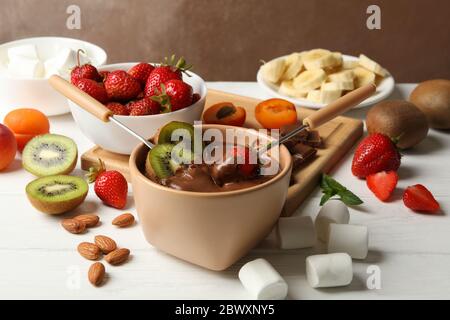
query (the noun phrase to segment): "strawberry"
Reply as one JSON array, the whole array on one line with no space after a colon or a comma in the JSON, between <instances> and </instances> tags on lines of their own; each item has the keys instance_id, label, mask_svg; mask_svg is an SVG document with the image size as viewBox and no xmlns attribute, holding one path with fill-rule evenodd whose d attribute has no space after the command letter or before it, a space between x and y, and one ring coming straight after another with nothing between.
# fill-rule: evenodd
<instances>
[{"instance_id":1,"label":"strawberry","mask_svg":"<svg viewBox=\"0 0 450 320\"><path fill-rule=\"evenodd\" d=\"M398 176L396 172L392 171L387 172L383 171L367 176L366 178L366 182L369 189L374 193L376 197L382 201L388 200L395 189L398 181Z\"/></svg>"},{"instance_id":2,"label":"strawberry","mask_svg":"<svg viewBox=\"0 0 450 320\"><path fill-rule=\"evenodd\" d=\"M150 64L142 62L136 65L129 70L128 73L130 75L135 79L140 82L142 87L145 87L148 78L150 74L155 68L155 67Z\"/></svg>"},{"instance_id":3,"label":"strawberry","mask_svg":"<svg viewBox=\"0 0 450 320\"><path fill-rule=\"evenodd\" d=\"M106 205L119 209L123 209L126 205L127 202L128 186L127 182L125 178L120 172L116 171L106 171L104 165L103 161L100 160L100 168L90 168L87 177L89 182L91 183L95 181L94 190L97 195Z\"/></svg>"},{"instance_id":4,"label":"strawberry","mask_svg":"<svg viewBox=\"0 0 450 320\"><path fill-rule=\"evenodd\" d=\"M375 133L362 140L355 152L352 164L352 173L359 178L364 178L369 175L384 171L397 171L401 162L401 157L395 145L389 137L379 133Z\"/></svg>"},{"instance_id":5,"label":"strawberry","mask_svg":"<svg viewBox=\"0 0 450 320\"><path fill-rule=\"evenodd\" d=\"M250 160L250 149L247 147L239 147L235 146L232 150L231 152L231 156L235 158L238 165L238 169L241 175L245 177L250 177L254 176L257 172L258 167L259 167L257 163L253 164Z\"/></svg>"},{"instance_id":6,"label":"strawberry","mask_svg":"<svg viewBox=\"0 0 450 320\"><path fill-rule=\"evenodd\" d=\"M148 115L159 114L161 106L160 107L159 103L153 100L149 97L147 97L140 100L134 101L127 104L127 107L129 111L130 116L139 116Z\"/></svg>"},{"instance_id":7,"label":"strawberry","mask_svg":"<svg viewBox=\"0 0 450 320\"><path fill-rule=\"evenodd\" d=\"M408 187L405 191L403 195L403 201L405 206L415 211L418 211L426 213L435 213L440 210L440 206L432 194L427 188L420 184L416 184L416 185Z\"/></svg>"},{"instance_id":8,"label":"strawberry","mask_svg":"<svg viewBox=\"0 0 450 320\"><path fill-rule=\"evenodd\" d=\"M122 70L117 70L109 73L106 78L104 82L105 88L109 98L112 100L123 101L128 101L133 99L137 97L141 91L141 87L139 82L132 77L126 72Z\"/></svg>"},{"instance_id":9,"label":"strawberry","mask_svg":"<svg viewBox=\"0 0 450 320\"><path fill-rule=\"evenodd\" d=\"M182 73L188 71L192 66L187 65L183 57L181 57L176 63L174 54L169 61L166 57L164 63L154 69L150 74L147 80L144 91L145 96L152 96L156 94L156 90L161 91L161 84L163 84L170 80L176 79L178 80L182 80Z\"/></svg>"},{"instance_id":10,"label":"strawberry","mask_svg":"<svg viewBox=\"0 0 450 320\"><path fill-rule=\"evenodd\" d=\"M104 86L102 84L90 79L81 79L77 81L75 85L80 89L88 94L100 102L104 104L108 102L108 96Z\"/></svg>"},{"instance_id":11,"label":"strawberry","mask_svg":"<svg viewBox=\"0 0 450 320\"><path fill-rule=\"evenodd\" d=\"M93 66L89 64L80 65L80 52L83 52L83 50L78 50L77 55L77 65L71 72L71 83L75 85L78 81L78 80L85 79L90 79L96 81L101 81L101 77L97 69Z\"/></svg>"},{"instance_id":12,"label":"strawberry","mask_svg":"<svg viewBox=\"0 0 450 320\"><path fill-rule=\"evenodd\" d=\"M107 104L106 103L106 107L112 111L114 115L122 115L126 116L129 115L129 111L127 107L124 105L120 103L116 102L111 102Z\"/></svg>"},{"instance_id":13,"label":"strawberry","mask_svg":"<svg viewBox=\"0 0 450 320\"><path fill-rule=\"evenodd\" d=\"M164 108L166 112L176 111L187 107L192 105L193 97L193 90L191 86L181 80L173 80L168 80L165 84L161 85L161 92L156 96L151 98L160 103L163 108Z\"/></svg>"}]
</instances>

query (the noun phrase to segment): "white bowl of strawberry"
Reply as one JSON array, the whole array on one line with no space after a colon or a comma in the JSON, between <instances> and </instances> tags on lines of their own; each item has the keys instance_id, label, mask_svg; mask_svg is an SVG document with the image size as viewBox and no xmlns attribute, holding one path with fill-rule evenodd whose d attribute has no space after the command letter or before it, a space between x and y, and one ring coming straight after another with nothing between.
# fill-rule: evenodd
<instances>
[{"instance_id":1,"label":"white bowl of strawberry","mask_svg":"<svg viewBox=\"0 0 450 320\"><path fill-rule=\"evenodd\" d=\"M71 82L79 88L92 96L113 111L115 117L140 135L149 138L155 135L159 128L172 121L181 121L191 123L201 118L205 103L207 90L203 79L189 70L182 58L177 61L173 58L162 64L136 63L127 63L106 65L96 69L89 65L82 65L72 71ZM130 154L139 143L137 139L127 133L122 129L109 122L102 122L88 112L69 100L69 105L73 116L80 129L92 142L106 150L121 154Z\"/></svg>"}]
</instances>

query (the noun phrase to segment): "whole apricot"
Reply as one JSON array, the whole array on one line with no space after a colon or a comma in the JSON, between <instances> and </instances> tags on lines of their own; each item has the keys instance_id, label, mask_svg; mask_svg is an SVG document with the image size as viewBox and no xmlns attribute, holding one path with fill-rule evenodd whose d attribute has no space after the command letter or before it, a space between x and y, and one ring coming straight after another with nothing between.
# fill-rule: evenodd
<instances>
[{"instance_id":1,"label":"whole apricot","mask_svg":"<svg viewBox=\"0 0 450 320\"><path fill-rule=\"evenodd\" d=\"M38 135L49 133L50 125L47 116L38 110L29 108L22 108L14 110L7 114L4 120L4 124L10 129L12 130L15 135L17 143L18 150L21 152L30 139Z\"/></svg>"}]
</instances>

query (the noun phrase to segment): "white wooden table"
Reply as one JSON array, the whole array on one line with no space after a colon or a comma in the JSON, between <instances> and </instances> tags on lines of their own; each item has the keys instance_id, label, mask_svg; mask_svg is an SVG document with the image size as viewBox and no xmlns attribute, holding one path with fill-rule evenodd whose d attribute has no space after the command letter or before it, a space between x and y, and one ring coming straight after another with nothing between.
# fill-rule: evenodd
<instances>
[{"instance_id":1,"label":"white wooden table","mask_svg":"<svg viewBox=\"0 0 450 320\"><path fill-rule=\"evenodd\" d=\"M20 167L20 160L16 159L9 171L0 173L0 299L20 298L59 299L244 299L251 298L238 281L237 272L242 264L251 259L263 257L270 261L289 283L289 299L380 299L413 298L450 298L450 216L450 172L448 163L450 158L450 137L448 133L431 130L427 139L413 150L404 153L400 170L399 189L419 182L430 188L447 214L440 216L427 216L413 213L402 205L400 189L391 203L380 203L366 187L364 182L353 177L350 171L351 153L334 169L333 176L360 196L366 202L359 210L351 210L351 223L368 225L370 233L370 253L366 261L354 262L354 280L349 287L320 290L312 289L306 282L304 271L305 257L316 252L312 249L283 251L273 248L268 240L235 265L225 272L212 272L171 257L151 247L145 240L138 225L128 229L118 230L109 224L113 217L122 212L101 205L92 189L79 212L95 211L102 217L103 225L82 235L71 235L60 227L61 217L52 217L37 212L28 202L24 191L25 185L34 178ZM90 263L78 255L76 247L80 241L91 241L96 234L112 235L120 245L132 249L132 259L121 267L106 267L110 277L102 288L94 288L88 283L86 275ZM51 131L73 137L82 153L92 146L75 125L70 115L51 117ZM267 97L254 82L226 83L208 83L211 88L259 98ZM320 191L316 190L296 214L316 216L319 207ZM367 268L371 265L377 265L381 273L381 289L367 289ZM393 97L406 98L414 85L398 85ZM367 109L351 111L350 116L363 118ZM128 211L135 213L131 190ZM81 170L77 169L74 173L82 176Z\"/></svg>"}]
</instances>

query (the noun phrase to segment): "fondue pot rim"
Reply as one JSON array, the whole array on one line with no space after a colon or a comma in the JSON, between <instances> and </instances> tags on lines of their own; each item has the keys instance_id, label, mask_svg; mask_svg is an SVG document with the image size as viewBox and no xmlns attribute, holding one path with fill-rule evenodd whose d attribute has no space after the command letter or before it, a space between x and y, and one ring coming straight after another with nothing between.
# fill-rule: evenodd
<instances>
[{"instance_id":1,"label":"fondue pot rim","mask_svg":"<svg viewBox=\"0 0 450 320\"><path fill-rule=\"evenodd\" d=\"M267 187L277 182L291 172L292 166L292 159L290 153L284 145L280 145L280 165L284 160L287 164L274 177L263 183L250 187L231 191L215 192L201 192L177 190L159 184L146 177L139 169L137 163L137 156L145 149L149 148L142 143L135 147L130 157L129 164L132 177L142 180L150 186L164 191L186 196L201 197L206 197L210 198L231 196L243 194L259 190ZM228 128L238 130L252 131L252 134L260 136L269 141L274 139L267 135L258 132L253 129L249 128L236 127L223 125L212 124L202 124L203 129L213 128L222 129L226 129Z\"/></svg>"}]
</instances>

